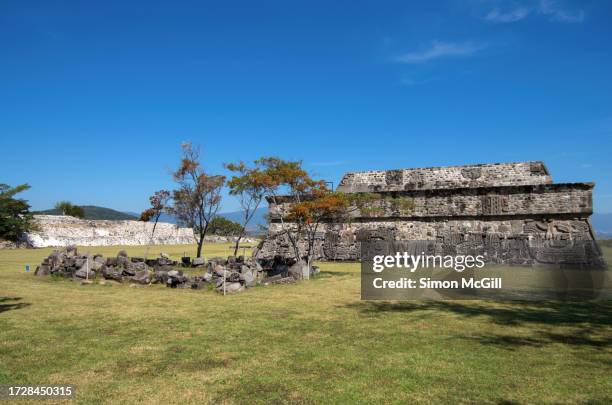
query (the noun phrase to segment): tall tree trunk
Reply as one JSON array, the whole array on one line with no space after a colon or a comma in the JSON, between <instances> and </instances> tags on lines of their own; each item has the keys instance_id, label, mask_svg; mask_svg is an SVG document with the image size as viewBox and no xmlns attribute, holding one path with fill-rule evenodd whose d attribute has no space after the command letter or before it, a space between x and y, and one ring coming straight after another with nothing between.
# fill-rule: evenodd
<instances>
[{"instance_id":1,"label":"tall tree trunk","mask_svg":"<svg viewBox=\"0 0 612 405\"><path fill-rule=\"evenodd\" d=\"M236 238L234 250L234 256L237 256L238 251L239 247L239 244L242 237L242 235L240 235L237 237Z\"/></svg>"},{"instance_id":2,"label":"tall tree trunk","mask_svg":"<svg viewBox=\"0 0 612 405\"><path fill-rule=\"evenodd\" d=\"M200 258L202 253L202 249L204 238L202 237L198 240L197 245L197 253L196 257Z\"/></svg>"},{"instance_id":3,"label":"tall tree trunk","mask_svg":"<svg viewBox=\"0 0 612 405\"><path fill-rule=\"evenodd\" d=\"M209 226L209 222L206 222L206 224L203 229L201 227L200 229L198 242L197 253L197 258L201 257L202 249L206 234Z\"/></svg>"}]
</instances>

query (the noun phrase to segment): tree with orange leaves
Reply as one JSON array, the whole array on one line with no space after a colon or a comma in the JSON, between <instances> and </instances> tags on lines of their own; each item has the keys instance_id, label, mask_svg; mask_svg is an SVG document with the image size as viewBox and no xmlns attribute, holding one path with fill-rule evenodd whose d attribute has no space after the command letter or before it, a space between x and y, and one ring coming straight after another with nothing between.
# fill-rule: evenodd
<instances>
[{"instance_id":1,"label":"tree with orange leaves","mask_svg":"<svg viewBox=\"0 0 612 405\"><path fill-rule=\"evenodd\" d=\"M173 173L173 177L179 188L173 191L174 206L170 209L181 225L192 228L197 245L196 257L201 257L203 243L211 222L215 217L220 207L221 199L221 191L225 183L225 177L220 175L210 175L205 172L200 163L200 153L199 148L193 146L191 142L181 144L183 155L179 168Z\"/></svg>"},{"instance_id":2,"label":"tree with orange leaves","mask_svg":"<svg viewBox=\"0 0 612 405\"><path fill-rule=\"evenodd\" d=\"M295 259L299 262L304 260L309 270L312 264L314 254L316 234L322 222L344 214L349 202L343 193L333 192L327 188L326 183L321 180L314 180L302 167L302 161L287 161L274 157L260 158L256 163L263 168L259 173L259 180L265 189L268 197L278 206L281 199L280 193L284 193L289 199L290 207L287 213L280 212L279 218L283 232L287 237L294 253ZM300 246L299 240L305 240L305 248Z\"/></svg>"}]
</instances>

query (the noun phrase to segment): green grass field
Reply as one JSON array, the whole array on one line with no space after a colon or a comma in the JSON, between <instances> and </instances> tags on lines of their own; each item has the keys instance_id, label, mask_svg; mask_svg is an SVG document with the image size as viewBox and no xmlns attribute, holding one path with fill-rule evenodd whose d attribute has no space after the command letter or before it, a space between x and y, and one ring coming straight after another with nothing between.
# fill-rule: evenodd
<instances>
[{"instance_id":1,"label":"green grass field","mask_svg":"<svg viewBox=\"0 0 612 405\"><path fill-rule=\"evenodd\" d=\"M373 403L487 403L496 404L553 403L600 404L612 402L612 302L576 302L509 303L474 301L378 303L360 301L359 265L323 263L321 277L293 285L256 287L236 295L223 297L209 290L174 290L158 286L132 287L128 285L86 285L24 273L25 263L33 267L52 249L0 251L0 384L74 384L77 388L77 403ZM184 251L193 252L193 247L177 246L151 247L150 254L165 251L178 258ZM209 245L204 248L207 256L228 255L228 245ZM83 248L82 250L114 255L120 247ZM144 247L126 247L129 255L143 255ZM612 248L604 248L609 264L612 260Z\"/></svg>"}]
</instances>

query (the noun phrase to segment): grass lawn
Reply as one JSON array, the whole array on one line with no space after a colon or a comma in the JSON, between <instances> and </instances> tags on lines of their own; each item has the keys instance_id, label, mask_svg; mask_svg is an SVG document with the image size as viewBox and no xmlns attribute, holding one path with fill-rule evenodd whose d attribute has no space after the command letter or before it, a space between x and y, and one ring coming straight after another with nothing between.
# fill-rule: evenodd
<instances>
[{"instance_id":1,"label":"grass lawn","mask_svg":"<svg viewBox=\"0 0 612 405\"><path fill-rule=\"evenodd\" d=\"M32 275L35 267L52 249L0 250L0 384L75 384L78 402L86 403L330 403L491 403L498 404L533 403L612 403L612 302L575 302L509 303L474 301L414 302L360 302L359 264L323 263L321 277L297 284L257 287L240 294L224 297L207 290L174 290L161 286L131 287L127 285L86 285ZM164 250L177 258L185 251L194 253L191 246L151 246L150 255ZM227 256L230 245L205 245L206 256ZM114 255L121 247L88 247L80 250ZM123 247L131 255L143 255L144 247ZM605 247L607 261L612 264L612 248ZM32 272L24 274L24 264L32 265Z\"/></svg>"}]
</instances>

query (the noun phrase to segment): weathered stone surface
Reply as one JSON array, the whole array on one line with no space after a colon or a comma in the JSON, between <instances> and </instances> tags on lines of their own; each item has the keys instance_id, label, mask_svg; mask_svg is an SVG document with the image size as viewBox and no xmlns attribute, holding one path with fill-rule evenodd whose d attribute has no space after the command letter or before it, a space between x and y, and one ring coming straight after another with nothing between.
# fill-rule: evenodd
<instances>
[{"instance_id":1,"label":"weathered stone surface","mask_svg":"<svg viewBox=\"0 0 612 405\"><path fill-rule=\"evenodd\" d=\"M246 287L251 287L255 285L256 283L256 279L252 271L249 270L249 271L242 272L240 276L240 280L244 283Z\"/></svg>"},{"instance_id":2,"label":"weathered stone surface","mask_svg":"<svg viewBox=\"0 0 612 405\"><path fill-rule=\"evenodd\" d=\"M178 263L169 259L166 254L155 259L133 258L129 257L125 251L121 251L114 257L105 260L101 255L79 254L74 250L69 253L65 250L50 253L37 268L35 272L37 276L49 274L81 280L90 279L112 280L114 282L129 282L142 285L153 283L162 283L171 288L182 288L201 289L207 284L211 284L218 288L217 291L222 292L224 284L227 293L234 293L256 285L263 277L264 272L256 261L250 258L217 258L209 262L203 275L192 277L185 275L182 271L174 268Z\"/></svg>"},{"instance_id":3,"label":"weathered stone surface","mask_svg":"<svg viewBox=\"0 0 612 405\"><path fill-rule=\"evenodd\" d=\"M365 210L356 204L348 208L348 220L324 223L315 237L314 246L315 258L321 260L360 260L362 242L368 242L370 253L389 254L383 250L390 248L389 241L421 241L418 247L448 254L461 254L485 252L487 262L524 265L577 263L598 267L604 263L596 243L570 243L566 241L594 241L594 234L588 219L592 212L592 183L554 184L543 162L524 162L519 163L459 166L350 173L345 175L337 190L349 193L376 192L381 197L372 203L376 209ZM285 264L277 260L270 264L276 257L292 258L292 248L280 220L281 216L286 214L291 205L290 198L282 197L274 201L268 200L271 220L267 237L256 249L256 258L266 267L271 268L270 275L286 273ZM398 199L410 202L407 208L393 202ZM563 241L561 249L551 248L557 241ZM304 238L298 242L305 249Z\"/></svg>"},{"instance_id":4,"label":"weathered stone surface","mask_svg":"<svg viewBox=\"0 0 612 405\"><path fill-rule=\"evenodd\" d=\"M517 185L551 184L552 180L543 162L535 161L531 162L505 163L471 165L404 169L396 170L346 173L336 190L344 192L368 192L414 190L419 189L441 189Z\"/></svg>"},{"instance_id":5,"label":"weathered stone surface","mask_svg":"<svg viewBox=\"0 0 612 405\"><path fill-rule=\"evenodd\" d=\"M82 269L77 270L74 274L75 277L83 279L88 278L95 278L96 274L94 271L90 270L88 270L84 267L80 268Z\"/></svg>"},{"instance_id":6,"label":"weathered stone surface","mask_svg":"<svg viewBox=\"0 0 612 405\"><path fill-rule=\"evenodd\" d=\"M245 288L244 287L240 282L226 282L225 285L221 284L221 285L217 287L216 291L220 293L230 294L232 293L236 293L241 291Z\"/></svg>"},{"instance_id":7,"label":"weathered stone surface","mask_svg":"<svg viewBox=\"0 0 612 405\"><path fill-rule=\"evenodd\" d=\"M152 239L151 234L153 222L131 221L94 220L84 220L68 216L52 215L35 215L34 218L37 225L37 230L29 232L24 239L27 245L33 247L47 247L51 246L60 247L75 245L84 246L123 246L136 245L191 244L196 243L191 228L181 228L169 223L158 223ZM210 235L205 238L205 242L216 243L233 242L235 238ZM254 239L248 238L242 240L247 243L255 243Z\"/></svg>"},{"instance_id":8,"label":"weathered stone surface","mask_svg":"<svg viewBox=\"0 0 612 405\"><path fill-rule=\"evenodd\" d=\"M291 276L297 280L306 279L308 279L310 275L310 271L308 265L303 261L301 261L294 264L290 267L289 267L288 271Z\"/></svg>"},{"instance_id":9,"label":"weathered stone surface","mask_svg":"<svg viewBox=\"0 0 612 405\"><path fill-rule=\"evenodd\" d=\"M147 269L143 269L145 270L140 270L136 272L136 274L132 277L132 281L133 281L140 284L149 284L152 280L152 272Z\"/></svg>"},{"instance_id":10,"label":"weathered stone surface","mask_svg":"<svg viewBox=\"0 0 612 405\"><path fill-rule=\"evenodd\" d=\"M119 282L123 281L123 277L122 272L121 270L117 270L114 268L110 267L106 267L102 270L102 274L105 279L118 281Z\"/></svg>"}]
</instances>

